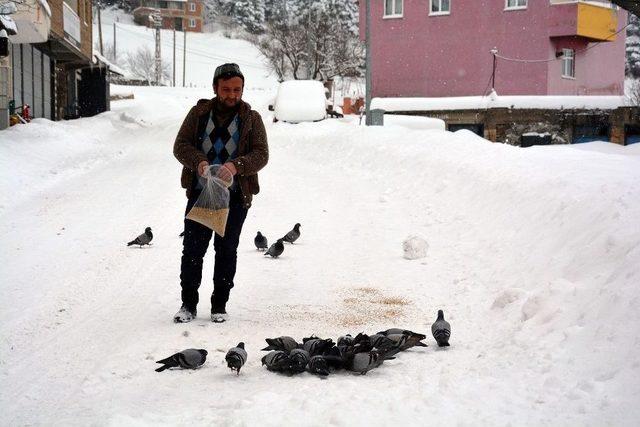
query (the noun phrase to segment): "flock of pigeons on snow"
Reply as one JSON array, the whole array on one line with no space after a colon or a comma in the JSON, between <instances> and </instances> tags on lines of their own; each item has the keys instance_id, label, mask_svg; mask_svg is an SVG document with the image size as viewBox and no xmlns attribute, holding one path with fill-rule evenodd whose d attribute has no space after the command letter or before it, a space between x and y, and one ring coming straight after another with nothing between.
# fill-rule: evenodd
<instances>
[{"instance_id":1,"label":"flock of pigeons on snow","mask_svg":"<svg viewBox=\"0 0 640 427\"><path fill-rule=\"evenodd\" d=\"M261 359L262 364L270 371L293 375L307 371L325 378L333 371L342 369L356 373L365 374L369 371L380 366L384 361L395 358L396 354L415 346L427 347L422 341L426 339L426 335L402 329L393 328L370 335L360 333L354 337L348 334L340 337L335 344L331 338L324 339L313 336L302 339L302 343L297 342L294 338L287 336L266 339L268 346L261 350L270 352ZM169 368L197 369L206 362L207 351L202 349L187 349L157 362L164 365L155 370L159 372ZM432 325L432 334L439 347L449 346L449 339L451 332L450 324L444 319L443 310L439 310L437 319ZM237 346L230 349L225 356L227 366L238 374L248 358L244 343L240 342Z\"/></svg>"},{"instance_id":2,"label":"flock of pigeons on snow","mask_svg":"<svg viewBox=\"0 0 640 427\"><path fill-rule=\"evenodd\" d=\"M268 244L267 238L258 231L254 239L254 243L257 249L265 251L265 256L268 255L274 258L280 257L284 250L284 246L283 242L287 242L293 244L301 235L300 229L301 223L296 223L292 229L270 246ZM141 234L134 239L127 243L127 246L138 245L141 247L145 245L150 245L153 238L151 227L146 227L145 232ZM184 231L179 236L184 237Z\"/></svg>"},{"instance_id":3,"label":"flock of pigeons on snow","mask_svg":"<svg viewBox=\"0 0 640 427\"><path fill-rule=\"evenodd\" d=\"M324 377L336 370L345 370L362 374L380 366L386 360L394 359L396 354L413 347L427 347L422 341L426 339L426 335L402 329L393 328L370 335L359 333L354 337L349 334L339 337L336 343L330 338L324 339L314 336L303 338L301 343L288 336L266 339L268 346L261 350L270 352L261 359L262 364L270 371L292 375L306 371ZM205 363L208 352L203 349L187 349L156 362L163 365L155 371L160 372L170 368L197 369ZM292 229L270 246L265 236L259 230L254 240L257 250L265 250L265 254L277 259L284 251L284 241L293 244L300 236L300 223L296 223ZM451 332L450 324L444 318L443 310L439 310L437 319L432 325L432 334L439 347L449 346L449 339ZM225 359L229 368L238 374L248 359L243 341L227 352ZM151 227L147 227L144 232L126 245L150 245L153 238Z\"/></svg>"}]
</instances>

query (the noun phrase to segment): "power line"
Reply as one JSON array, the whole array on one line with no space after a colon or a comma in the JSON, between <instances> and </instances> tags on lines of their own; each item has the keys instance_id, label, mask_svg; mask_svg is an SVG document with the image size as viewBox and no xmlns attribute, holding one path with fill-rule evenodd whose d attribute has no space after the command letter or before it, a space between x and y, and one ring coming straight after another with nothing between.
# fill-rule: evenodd
<instances>
[{"instance_id":1,"label":"power line","mask_svg":"<svg viewBox=\"0 0 640 427\"><path fill-rule=\"evenodd\" d=\"M187 49L186 52L206 58L215 60L228 61L229 58L206 53L202 51L191 49ZM141 34L135 31L125 28L121 26L118 26L119 29L134 35L140 38L144 38L146 40L151 42L151 36L146 34ZM237 61L234 61L240 65L259 69L263 69L263 67L253 64L247 62L235 60ZM169 43L168 46L171 46L170 42L164 41L162 42L165 44ZM177 48L180 49L180 47Z\"/></svg>"}]
</instances>

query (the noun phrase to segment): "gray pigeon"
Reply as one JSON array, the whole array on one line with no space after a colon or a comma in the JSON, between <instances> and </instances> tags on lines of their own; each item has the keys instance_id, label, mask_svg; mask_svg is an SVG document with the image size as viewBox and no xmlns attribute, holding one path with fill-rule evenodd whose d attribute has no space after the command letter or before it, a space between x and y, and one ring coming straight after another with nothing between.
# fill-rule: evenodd
<instances>
[{"instance_id":1,"label":"gray pigeon","mask_svg":"<svg viewBox=\"0 0 640 427\"><path fill-rule=\"evenodd\" d=\"M282 239L283 240L289 243L294 243L300 236L300 228L301 224L297 222L294 226L294 228L287 233L286 234Z\"/></svg>"},{"instance_id":2,"label":"gray pigeon","mask_svg":"<svg viewBox=\"0 0 640 427\"><path fill-rule=\"evenodd\" d=\"M203 349L186 349L169 357L156 362L164 365L161 367L156 369L156 372L161 372L169 368L178 367L185 369L195 369L203 365L206 359L208 352Z\"/></svg>"},{"instance_id":3,"label":"gray pigeon","mask_svg":"<svg viewBox=\"0 0 640 427\"><path fill-rule=\"evenodd\" d=\"M403 334L407 335L414 336L420 340L420 341L426 339L426 335L424 334L414 332L409 330L397 328L393 328L389 329L385 330L387 331L383 331L376 333L378 334L388 336L386 335L399 334Z\"/></svg>"},{"instance_id":4,"label":"gray pigeon","mask_svg":"<svg viewBox=\"0 0 640 427\"><path fill-rule=\"evenodd\" d=\"M129 242L128 242L127 246L135 245L139 245L141 247L144 245L149 245L153 237L152 231L150 227L147 227L144 233L138 236L133 240Z\"/></svg>"},{"instance_id":5,"label":"gray pigeon","mask_svg":"<svg viewBox=\"0 0 640 427\"><path fill-rule=\"evenodd\" d=\"M289 354L289 358L290 362L289 368L290 372L295 373L300 373L305 371L310 359L310 355L306 350L297 348L292 350Z\"/></svg>"},{"instance_id":6,"label":"gray pigeon","mask_svg":"<svg viewBox=\"0 0 640 427\"><path fill-rule=\"evenodd\" d=\"M324 356L318 355L312 357L309 361L307 369L310 373L319 375L322 377L327 377L330 373L328 363Z\"/></svg>"},{"instance_id":7,"label":"gray pigeon","mask_svg":"<svg viewBox=\"0 0 640 427\"><path fill-rule=\"evenodd\" d=\"M229 368L233 371L235 370L239 376L240 370L245 363L247 359L247 353L244 347L244 343L240 342L237 346L230 349L226 354L225 359Z\"/></svg>"},{"instance_id":8,"label":"gray pigeon","mask_svg":"<svg viewBox=\"0 0 640 427\"><path fill-rule=\"evenodd\" d=\"M387 350L396 345L397 344L386 336L379 334L375 334L368 337L369 338L371 346L381 350Z\"/></svg>"},{"instance_id":9,"label":"gray pigeon","mask_svg":"<svg viewBox=\"0 0 640 427\"><path fill-rule=\"evenodd\" d=\"M266 355L261 359L262 365L266 365L267 369L271 371L280 372L285 371L289 368L290 364L290 360L288 354L283 351L276 350L271 352Z\"/></svg>"},{"instance_id":10,"label":"gray pigeon","mask_svg":"<svg viewBox=\"0 0 640 427\"><path fill-rule=\"evenodd\" d=\"M256 236L254 239L254 243L257 249L260 250L266 250L268 247L268 242L266 237L262 235L260 231L258 231Z\"/></svg>"},{"instance_id":11,"label":"gray pigeon","mask_svg":"<svg viewBox=\"0 0 640 427\"><path fill-rule=\"evenodd\" d=\"M354 372L357 372L364 375L369 371L381 365L385 359L390 359L393 357L386 357L382 354L375 350L373 350L369 352L356 353L353 358L349 364L347 364L347 369Z\"/></svg>"},{"instance_id":12,"label":"gray pigeon","mask_svg":"<svg viewBox=\"0 0 640 427\"><path fill-rule=\"evenodd\" d=\"M269 248L265 253L265 256L269 255L274 258L276 258L282 254L284 250L283 239L279 239L275 242L277 243L272 244Z\"/></svg>"},{"instance_id":13,"label":"gray pigeon","mask_svg":"<svg viewBox=\"0 0 640 427\"><path fill-rule=\"evenodd\" d=\"M299 344L292 337L286 336L282 336L277 338L266 338L265 340L269 345L260 351L267 351L278 350L288 352L299 347Z\"/></svg>"},{"instance_id":14,"label":"gray pigeon","mask_svg":"<svg viewBox=\"0 0 640 427\"><path fill-rule=\"evenodd\" d=\"M390 334L386 337L393 342L398 351L402 351L406 350L415 346L422 347L427 347L427 344L421 342L419 335L399 334Z\"/></svg>"},{"instance_id":15,"label":"gray pigeon","mask_svg":"<svg viewBox=\"0 0 640 427\"><path fill-rule=\"evenodd\" d=\"M451 328L450 325L444 318L443 310L438 310L438 316L436 321L432 325L432 334L436 341L439 347L449 346L449 340L451 332Z\"/></svg>"}]
</instances>

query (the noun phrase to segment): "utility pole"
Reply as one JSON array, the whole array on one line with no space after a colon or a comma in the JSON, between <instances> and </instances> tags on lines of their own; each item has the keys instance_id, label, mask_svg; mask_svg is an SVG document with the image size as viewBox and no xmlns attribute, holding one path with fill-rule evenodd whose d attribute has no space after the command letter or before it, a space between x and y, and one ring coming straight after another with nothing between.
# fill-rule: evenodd
<instances>
[{"instance_id":1,"label":"utility pole","mask_svg":"<svg viewBox=\"0 0 640 427\"><path fill-rule=\"evenodd\" d=\"M160 85L162 74L161 51L161 46L160 31L162 23L162 19L159 10L152 15L153 19L153 23L155 27L155 77L156 85Z\"/></svg>"},{"instance_id":2,"label":"utility pole","mask_svg":"<svg viewBox=\"0 0 640 427\"><path fill-rule=\"evenodd\" d=\"M492 79L492 91L495 91L495 79L497 63L497 59L496 54L497 56L498 51L496 47L495 47L490 51L493 56L493 60Z\"/></svg>"},{"instance_id":3,"label":"utility pole","mask_svg":"<svg viewBox=\"0 0 640 427\"><path fill-rule=\"evenodd\" d=\"M173 34L173 70L172 75L173 77L172 82L172 86L175 87L176 85L176 75L175 77L176 69L176 36L175 25L174 23Z\"/></svg>"},{"instance_id":4,"label":"utility pole","mask_svg":"<svg viewBox=\"0 0 640 427\"><path fill-rule=\"evenodd\" d=\"M115 64L116 60L116 56L117 58L116 49L117 45L116 44L116 23L114 20L113 27L113 57L112 59Z\"/></svg>"},{"instance_id":5,"label":"utility pole","mask_svg":"<svg viewBox=\"0 0 640 427\"><path fill-rule=\"evenodd\" d=\"M185 28L183 28L184 35L183 52L183 80L182 84L184 88L185 86L186 72L186 48L187 32Z\"/></svg>"},{"instance_id":6,"label":"utility pole","mask_svg":"<svg viewBox=\"0 0 640 427\"><path fill-rule=\"evenodd\" d=\"M372 123L370 111L372 83L372 75L371 77L372 69L371 46L371 7L370 0L366 0L366 85L365 111L366 117L365 124L369 127Z\"/></svg>"},{"instance_id":7,"label":"utility pole","mask_svg":"<svg viewBox=\"0 0 640 427\"><path fill-rule=\"evenodd\" d=\"M96 3L97 7L98 27L99 38L99 42L100 54L104 56L103 49L103 39L102 35L101 16L101 3L102 2L98 1Z\"/></svg>"}]
</instances>

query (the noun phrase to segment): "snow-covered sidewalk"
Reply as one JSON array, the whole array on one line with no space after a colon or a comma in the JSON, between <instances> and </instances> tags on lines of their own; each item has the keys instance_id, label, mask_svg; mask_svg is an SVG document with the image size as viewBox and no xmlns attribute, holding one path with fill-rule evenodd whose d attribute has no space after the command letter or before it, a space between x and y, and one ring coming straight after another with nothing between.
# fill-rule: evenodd
<instances>
[{"instance_id":1,"label":"snow-covered sidewalk","mask_svg":"<svg viewBox=\"0 0 640 427\"><path fill-rule=\"evenodd\" d=\"M360 127L350 118L298 125L269 122L267 93L249 92L246 97L260 108L268 128L271 160L260 176L261 191L248 215L240 245L236 284L229 304L230 322L220 325L208 321L210 280L203 281L198 319L190 324L174 325L170 318L179 306L179 267L184 196L179 186L180 167L172 154L173 139L186 112L204 90L115 87L114 91L135 92L135 99L113 102L113 111L90 119L57 123L42 121L0 132L1 245L0 335L2 339L0 412L6 425L367 425L453 423L469 425L636 425L640 419L640 340L636 337L640 326L640 148L601 144L521 148L490 143L470 133ZM323 380L306 373L292 378L271 373L259 365L264 337L321 335L329 337L396 326L427 333L439 307L444 309L453 329L450 349L440 350L431 338L427 349L411 349L363 377L340 373ZM209 349L209 359L201 370L154 372L156 360L188 347ZM272 241L300 221L303 236L277 260L256 252L252 241L258 229ZM238 378L225 367L224 352L241 341L245 341L250 359ZM430 243L426 258L408 261L402 257L402 241L410 235L420 235ZM154 246L141 249L124 245L149 225L154 229ZM212 254L208 254L203 278L212 277Z\"/></svg>"}]
</instances>

